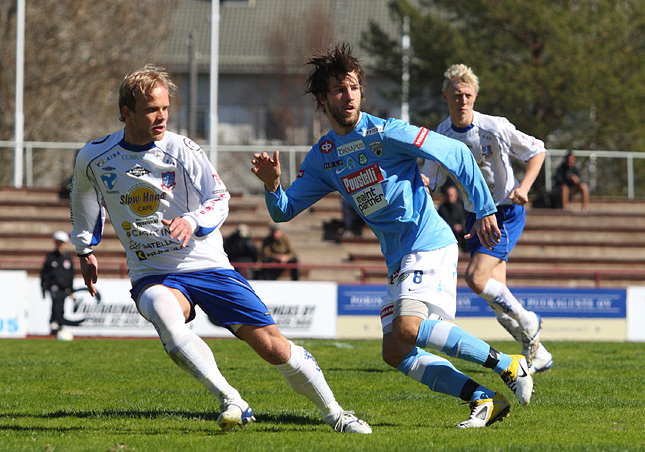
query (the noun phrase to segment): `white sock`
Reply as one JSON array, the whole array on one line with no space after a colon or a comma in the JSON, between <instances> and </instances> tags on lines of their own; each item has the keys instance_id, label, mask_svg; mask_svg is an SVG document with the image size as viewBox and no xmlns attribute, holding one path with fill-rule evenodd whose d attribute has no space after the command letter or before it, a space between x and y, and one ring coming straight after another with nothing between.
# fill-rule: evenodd
<instances>
[{"instance_id":1,"label":"white sock","mask_svg":"<svg viewBox=\"0 0 645 452\"><path fill-rule=\"evenodd\" d=\"M517 300L510 291L507 286L490 277L484 289L479 295L483 297L491 306L496 306L503 312L518 322L522 329L528 329L533 325L534 319L529 313Z\"/></svg>"},{"instance_id":2,"label":"white sock","mask_svg":"<svg viewBox=\"0 0 645 452\"><path fill-rule=\"evenodd\" d=\"M496 304L490 304L496 316L498 323L503 326L505 330L511 334L516 341L521 342L521 332L519 324L517 321L508 315Z\"/></svg>"},{"instance_id":3,"label":"white sock","mask_svg":"<svg viewBox=\"0 0 645 452\"><path fill-rule=\"evenodd\" d=\"M212 351L205 342L190 329L186 323L182 310L175 296L166 286L156 285L145 290L139 298L139 309L142 315L153 324L169 357L182 369L203 385L212 394L221 402L225 399L241 398L239 392L229 384L220 372L215 361Z\"/></svg>"},{"instance_id":4,"label":"white sock","mask_svg":"<svg viewBox=\"0 0 645 452\"><path fill-rule=\"evenodd\" d=\"M286 363L274 366L284 377L292 389L297 393L303 395L312 402L321 410L323 417L336 419L342 410L340 406L336 401L334 396L325 379L323 373L312 355L303 348L289 341L291 348L291 356Z\"/></svg>"}]
</instances>

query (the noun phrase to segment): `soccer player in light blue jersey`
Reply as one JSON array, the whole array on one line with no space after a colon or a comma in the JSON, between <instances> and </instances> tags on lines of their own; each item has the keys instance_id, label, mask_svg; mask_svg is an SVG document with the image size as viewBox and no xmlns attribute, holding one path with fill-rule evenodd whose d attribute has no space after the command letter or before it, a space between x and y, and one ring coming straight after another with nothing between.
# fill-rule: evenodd
<instances>
[{"instance_id":1,"label":"soccer player in light blue jersey","mask_svg":"<svg viewBox=\"0 0 645 452\"><path fill-rule=\"evenodd\" d=\"M552 356L540 341L541 318L534 312L526 310L513 295L506 284L506 268L509 254L517 243L525 225L525 205L528 201L528 193L539 172L544 160L546 150L542 141L521 132L505 118L485 115L473 110L479 89L479 79L467 65L454 64L444 73L443 98L448 104L450 116L437 127L436 132L465 143L473 155L489 188L497 207L497 222L502 233L500 244L493 249L489 249L475 237L471 237L468 242L471 259L466 271L466 281L471 289L487 301L495 313L498 321L522 346L522 353L530 362L530 373L549 371L553 365ZM440 187L449 175L445 168L435 160L426 160L423 171L428 178L428 187L433 190ZM516 179L511 162L511 157L526 161L526 170L521 182ZM467 215L466 228L476 221L477 213L470 199L465 198L464 205ZM464 194L465 188L457 184Z\"/></svg>"},{"instance_id":2,"label":"soccer player in light blue jersey","mask_svg":"<svg viewBox=\"0 0 645 452\"><path fill-rule=\"evenodd\" d=\"M331 128L308 153L295 180L285 192L281 187L278 150L271 156L265 152L254 155L252 172L265 184L265 200L271 216L275 222L288 221L329 193L337 191L353 206L378 238L388 267L388 292L381 309L384 361L432 390L470 401L471 414L469 419L459 424L460 428L485 427L509 415L510 404L504 395L479 384L458 370L446 359L423 350L429 348L494 369L511 389L523 406L530 402L534 385L525 358L520 355L509 355L496 351L486 343L444 319L454 319L456 308L456 275L458 247L450 228L439 216L422 180L417 163L418 158L436 160L446 167L466 188L478 216L468 235L477 235L487 247L493 248L499 240L500 232L496 223L494 202L472 155L462 143L396 119L385 120L362 112L364 71L348 45L344 44L309 59L313 71L307 81L307 92L312 94L330 122Z\"/></svg>"}]
</instances>

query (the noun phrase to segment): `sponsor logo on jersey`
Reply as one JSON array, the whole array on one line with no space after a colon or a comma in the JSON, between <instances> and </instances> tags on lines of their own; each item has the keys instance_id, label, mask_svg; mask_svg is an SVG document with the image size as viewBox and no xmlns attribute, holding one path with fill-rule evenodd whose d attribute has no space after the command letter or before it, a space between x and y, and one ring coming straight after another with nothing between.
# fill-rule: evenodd
<instances>
[{"instance_id":1,"label":"sponsor logo on jersey","mask_svg":"<svg viewBox=\"0 0 645 452\"><path fill-rule=\"evenodd\" d=\"M326 170L336 168L343 166L344 166L344 162L340 159L332 162L326 162L323 164L323 168Z\"/></svg>"},{"instance_id":2,"label":"sponsor logo on jersey","mask_svg":"<svg viewBox=\"0 0 645 452\"><path fill-rule=\"evenodd\" d=\"M492 149L491 145L484 145L481 147L482 157L484 158L488 158L492 156Z\"/></svg>"},{"instance_id":3,"label":"sponsor logo on jersey","mask_svg":"<svg viewBox=\"0 0 645 452\"><path fill-rule=\"evenodd\" d=\"M138 164L137 163L134 167L127 171L127 174L134 177L142 177L151 173L150 172L149 170L143 167Z\"/></svg>"},{"instance_id":4,"label":"sponsor logo on jersey","mask_svg":"<svg viewBox=\"0 0 645 452\"><path fill-rule=\"evenodd\" d=\"M388 205L387 201L384 194L382 184L375 184L364 189L356 193L352 194L352 198L353 198L359 211L362 215L367 216L383 208Z\"/></svg>"},{"instance_id":5,"label":"sponsor logo on jersey","mask_svg":"<svg viewBox=\"0 0 645 452\"><path fill-rule=\"evenodd\" d=\"M164 193L158 194L150 187L146 185L136 185L126 194L120 196L120 204L129 206L129 207L134 214L141 217L148 216L156 212L159 207L161 199L165 199L166 194Z\"/></svg>"},{"instance_id":6,"label":"sponsor logo on jersey","mask_svg":"<svg viewBox=\"0 0 645 452\"><path fill-rule=\"evenodd\" d=\"M162 187L163 189L172 190L176 184L175 179L175 173L173 170L172 172L168 172L162 173Z\"/></svg>"},{"instance_id":7,"label":"sponsor logo on jersey","mask_svg":"<svg viewBox=\"0 0 645 452\"><path fill-rule=\"evenodd\" d=\"M378 164L375 164L368 167L360 169L360 170L341 178L341 180L348 194L354 193L378 182L384 181Z\"/></svg>"},{"instance_id":8,"label":"sponsor logo on jersey","mask_svg":"<svg viewBox=\"0 0 645 452\"><path fill-rule=\"evenodd\" d=\"M334 143L330 140L326 140L321 143L319 147L322 153L324 154L328 154L333 151L334 147Z\"/></svg>"},{"instance_id":9,"label":"sponsor logo on jersey","mask_svg":"<svg viewBox=\"0 0 645 452\"><path fill-rule=\"evenodd\" d=\"M383 152L383 147L382 142L378 141L369 144L369 146L373 154L377 157L381 157Z\"/></svg>"},{"instance_id":10,"label":"sponsor logo on jersey","mask_svg":"<svg viewBox=\"0 0 645 452\"><path fill-rule=\"evenodd\" d=\"M429 130L424 127L422 127L414 142L414 146L421 147L423 143L429 132Z\"/></svg>"},{"instance_id":11,"label":"sponsor logo on jersey","mask_svg":"<svg viewBox=\"0 0 645 452\"><path fill-rule=\"evenodd\" d=\"M101 175L101 180L108 190L112 190L114 187L116 183L117 178L117 174L113 173L106 173Z\"/></svg>"},{"instance_id":12,"label":"sponsor logo on jersey","mask_svg":"<svg viewBox=\"0 0 645 452\"><path fill-rule=\"evenodd\" d=\"M355 164L354 160L350 157L347 161L347 168L350 168L348 169L353 170L355 168Z\"/></svg>"},{"instance_id":13,"label":"sponsor logo on jersey","mask_svg":"<svg viewBox=\"0 0 645 452\"><path fill-rule=\"evenodd\" d=\"M358 156L358 160L359 164L363 166L367 164L368 162L368 158L366 154L364 153L360 153Z\"/></svg>"},{"instance_id":14,"label":"sponsor logo on jersey","mask_svg":"<svg viewBox=\"0 0 645 452\"><path fill-rule=\"evenodd\" d=\"M338 147L337 152L338 156L343 156L357 151L365 149L365 143L361 140L358 140L351 142Z\"/></svg>"},{"instance_id":15,"label":"sponsor logo on jersey","mask_svg":"<svg viewBox=\"0 0 645 452\"><path fill-rule=\"evenodd\" d=\"M378 125L369 129L365 129L363 132L363 136L368 136L376 134L383 132L384 128L382 125Z\"/></svg>"},{"instance_id":16,"label":"sponsor logo on jersey","mask_svg":"<svg viewBox=\"0 0 645 452\"><path fill-rule=\"evenodd\" d=\"M126 234L129 239L131 236L131 223L124 221L121 225L122 228Z\"/></svg>"},{"instance_id":17,"label":"sponsor logo on jersey","mask_svg":"<svg viewBox=\"0 0 645 452\"><path fill-rule=\"evenodd\" d=\"M115 169L116 168L109 166L104 167L100 168L104 171L114 171Z\"/></svg>"},{"instance_id":18,"label":"sponsor logo on jersey","mask_svg":"<svg viewBox=\"0 0 645 452\"><path fill-rule=\"evenodd\" d=\"M399 276L400 276L401 269L400 267L392 273L389 278L389 285L394 285Z\"/></svg>"},{"instance_id":19,"label":"sponsor logo on jersey","mask_svg":"<svg viewBox=\"0 0 645 452\"><path fill-rule=\"evenodd\" d=\"M301 178L304 177L305 171L301 169L298 171L297 178Z\"/></svg>"},{"instance_id":20,"label":"sponsor logo on jersey","mask_svg":"<svg viewBox=\"0 0 645 452\"><path fill-rule=\"evenodd\" d=\"M146 254L142 251L141 252L140 250L136 252L136 255L140 261L147 260Z\"/></svg>"}]
</instances>

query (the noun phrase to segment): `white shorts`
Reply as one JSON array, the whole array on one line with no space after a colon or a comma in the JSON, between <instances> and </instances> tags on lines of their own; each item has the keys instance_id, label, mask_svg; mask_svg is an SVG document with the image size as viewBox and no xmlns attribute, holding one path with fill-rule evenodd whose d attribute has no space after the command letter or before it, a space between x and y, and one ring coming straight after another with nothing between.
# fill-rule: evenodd
<instances>
[{"instance_id":1,"label":"white shorts","mask_svg":"<svg viewBox=\"0 0 645 452\"><path fill-rule=\"evenodd\" d=\"M381 306L381 321L384 332L391 332L391 324L394 318L394 304L400 299L413 299L425 303L428 307L428 314L426 318L433 314L440 317L451 320L455 318L456 308L457 266L459 249L456 243L437 250L426 252L413 252L403 257L400 268L388 277L388 290Z\"/></svg>"}]
</instances>

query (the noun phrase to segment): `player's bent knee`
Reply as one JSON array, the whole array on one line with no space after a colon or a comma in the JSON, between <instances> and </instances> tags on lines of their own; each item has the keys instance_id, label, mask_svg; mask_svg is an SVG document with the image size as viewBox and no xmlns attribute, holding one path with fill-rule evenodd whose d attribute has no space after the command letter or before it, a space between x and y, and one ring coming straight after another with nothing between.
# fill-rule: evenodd
<instances>
[{"instance_id":1,"label":"player's bent knee","mask_svg":"<svg viewBox=\"0 0 645 452\"><path fill-rule=\"evenodd\" d=\"M289 360L291 353L291 347L288 340L281 334L276 325L263 326L259 327L250 325L243 325L237 331L237 335L245 341L263 359L273 365L283 364Z\"/></svg>"}]
</instances>

